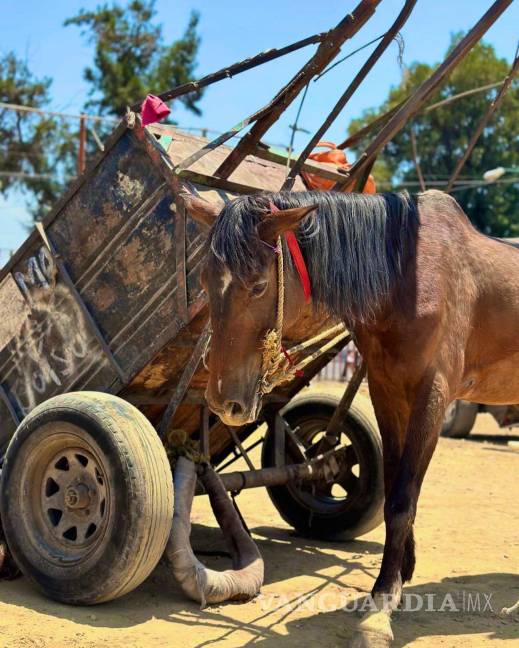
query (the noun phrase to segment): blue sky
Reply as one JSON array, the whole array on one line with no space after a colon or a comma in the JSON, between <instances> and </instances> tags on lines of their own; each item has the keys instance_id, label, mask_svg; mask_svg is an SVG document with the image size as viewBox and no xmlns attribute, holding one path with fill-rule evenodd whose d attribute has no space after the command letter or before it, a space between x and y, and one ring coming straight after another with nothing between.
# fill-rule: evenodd
<instances>
[{"instance_id":1,"label":"blue sky","mask_svg":"<svg viewBox=\"0 0 519 648\"><path fill-rule=\"evenodd\" d=\"M323 3L312 0L262 0L254 2L230 0L157 0L158 20L163 23L166 40L176 39L183 32L192 8L201 13L200 31L202 42L199 57L198 77L268 48L282 46L308 35L329 29L358 3L353 0L329 0ZM63 21L78 12L80 8L92 9L100 3L96 0L75 1L71 0L0 0L0 52L14 50L18 56L25 57L35 75L52 77L53 109L77 113L87 98L87 86L82 77L82 69L92 61L92 48L80 37L77 27L63 27ZM203 115L198 118L173 104L174 116L181 126L203 126L223 131L268 101L312 53L314 48L310 47L207 89L201 104ZM418 0L416 8L402 31L405 41L404 64L417 60L435 63L442 59L453 32L469 29L491 4L491 0ZM397 60L397 47L393 44L350 102L326 137L336 141L343 138L349 121L367 108L376 106L384 100L391 85L398 83L401 73ZM370 50L366 50L356 55L311 86L299 124L312 132L318 127ZM17 247L28 233L24 225L30 221L21 195L12 195L6 200L0 199L0 264L5 261L5 250ZM517 0L487 33L485 39L494 45L499 55L511 61L518 36L519 6ZM344 54L384 32L402 7L404 0L382 0L376 13L358 35L343 47ZM271 130L265 140L275 144L287 143L298 101ZM298 134L295 147L304 146L306 134ZM165 88L149 88L156 93Z\"/></svg>"}]
</instances>

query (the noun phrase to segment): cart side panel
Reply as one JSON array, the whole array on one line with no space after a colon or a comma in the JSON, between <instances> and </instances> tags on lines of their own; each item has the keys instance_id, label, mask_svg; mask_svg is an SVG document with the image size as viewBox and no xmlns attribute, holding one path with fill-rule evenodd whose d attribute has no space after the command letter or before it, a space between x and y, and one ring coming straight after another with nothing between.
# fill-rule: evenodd
<instances>
[{"instance_id":1,"label":"cart side panel","mask_svg":"<svg viewBox=\"0 0 519 648\"><path fill-rule=\"evenodd\" d=\"M90 274L103 264L104 258L117 243L117 238L121 233L133 227L133 219L155 190L163 183L163 179L150 163L148 157L141 149L136 147L130 131L124 131L120 138L106 154L102 163L86 171L87 179L79 189L66 203L60 212L48 228L48 234L65 263L72 278L79 290L89 280Z\"/></svg>"},{"instance_id":2,"label":"cart side panel","mask_svg":"<svg viewBox=\"0 0 519 648\"><path fill-rule=\"evenodd\" d=\"M187 314L179 307L177 261L180 257L179 271L183 278L188 258L190 265L200 259L201 234L176 216L175 196L158 163L152 159L137 137L128 130L85 185L78 192L48 230L48 236L66 262L78 292L95 321L114 358L128 381L153 358L156 354L187 323ZM190 230L185 251L179 252L177 242L177 227ZM189 299L193 300L200 290L196 279ZM94 241L84 231L89 229L95 231Z\"/></svg>"},{"instance_id":3,"label":"cart side panel","mask_svg":"<svg viewBox=\"0 0 519 648\"><path fill-rule=\"evenodd\" d=\"M0 352L0 384L5 401L11 408L11 418L21 420L38 404L55 395L88 387L94 389L100 381L104 390L117 387L115 371L109 364L90 322L85 316L75 295L61 274L53 256L44 243L36 240L24 256L14 267L8 283L4 282L0 288L4 292L10 291L11 300L17 304L22 300L24 306L10 330L8 338ZM95 370L98 376L97 380L91 382L90 377Z\"/></svg>"}]
</instances>

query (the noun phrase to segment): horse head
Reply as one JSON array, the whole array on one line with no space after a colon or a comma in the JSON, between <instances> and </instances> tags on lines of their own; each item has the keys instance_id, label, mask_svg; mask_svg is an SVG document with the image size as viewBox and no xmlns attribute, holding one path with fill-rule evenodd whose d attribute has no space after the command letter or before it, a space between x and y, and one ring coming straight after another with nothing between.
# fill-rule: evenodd
<instances>
[{"instance_id":1,"label":"horse head","mask_svg":"<svg viewBox=\"0 0 519 648\"><path fill-rule=\"evenodd\" d=\"M297 229L303 218L315 209L314 205L281 210L274 208L266 195L238 199L230 202L221 209L202 199L190 194L184 196L187 212L195 220L210 228L201 282L208 296L212 333L208 364L210 375L206 392L207 405L227 424L237 426L252 422L257 419L261 406L261 387L264 376L264 343L267 333L278 328L280 306L284 313L282 328L285 333L298 323L305 314L305 301L302 287L292 273L286 272L283 277L284 291L280 305L278 248L281 236L287 231Z\"/></svg>"}]
</instances>

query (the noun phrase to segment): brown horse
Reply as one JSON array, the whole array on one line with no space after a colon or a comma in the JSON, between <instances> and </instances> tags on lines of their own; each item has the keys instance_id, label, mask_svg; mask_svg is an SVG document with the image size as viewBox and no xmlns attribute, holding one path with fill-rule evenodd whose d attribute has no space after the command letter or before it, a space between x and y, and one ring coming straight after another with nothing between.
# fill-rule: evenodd
<instances>
[{"instance_id":1,"label":"brown horse","mask_svg":"<svg viewBox=\"0 0 519 648\"><path fill-rule=\"evenodd\" d=\"M386 502L385 507L386 539L381 569L373 589L374 602L395 607L401 598L402 583L411 579L415 563L413 525L422 482L438 439L447 405L455 398L490 404L519 403L519 248L477 232L453 197L438 191L428 191L411 198L405 194L371 195L309 192L264 194L236 198L221 211L195 196L186 196L187 209L194 218L211 225L203 283L209 298L213 334L209 359L210 379L206 396L210 406L227 424L240 425L255 419L260 409L262 374L262 345L266 332L275 328L279 306L276 256L272 250L286 231L295 230L312 283L312 304L306 305L297 274L285 248L283 337L292 337L304 318L324 312L343 320L350 329L367 364L369 387L383 442Z\"/></svg>"}]
</instances>

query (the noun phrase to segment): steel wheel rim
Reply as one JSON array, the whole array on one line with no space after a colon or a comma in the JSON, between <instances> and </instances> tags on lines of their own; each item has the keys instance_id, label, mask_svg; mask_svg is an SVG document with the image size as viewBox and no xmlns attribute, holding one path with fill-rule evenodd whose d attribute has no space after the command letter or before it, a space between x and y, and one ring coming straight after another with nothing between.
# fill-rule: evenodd
<instances>
[{"instance_id":1,"label":"steel wheel rim","mask_svg":"<svg viewBox=\"0 0 519 648\"><path fill-rule=\"evenodd\" d=\"M295 499L306 508L321 515L328 515L332 516L340 514L351 508L354 503L358 498L362 489L363 477L361 469L362 456L353 439L348 436L345 426L341 432L340 444L346 439L350 442L346 447L343 453L343 462L341 462L341 471L336 481L329 484L322 482L311 482L299 485L289 483L288 488ZM296 434L305 447L307 452L318 443L327 426L328 418L322 417L307 420L299 424ZM345 495L333 493L333 486L339 486ZM287 448L287 457L290 457L290 452Z\"/></svg>"},{"instance_id":2,"label":"steel wheel rim","mask_svg":"<svg viewBox=\"0 0 519 648\"><path fill-rule=\"evenodd\" d=\"M46 559L61 567L74 565L87 559L101 548L106 538L106 533L112 522L112 503L108 465L100 449L85 431L72 424L59 422L49 424L51 432L42 437L30 454L23 470L23 479L28 495L24 512L26 525L32 531L29 538L39 553L43 553Z\"/></svg>"}]
</instances>

